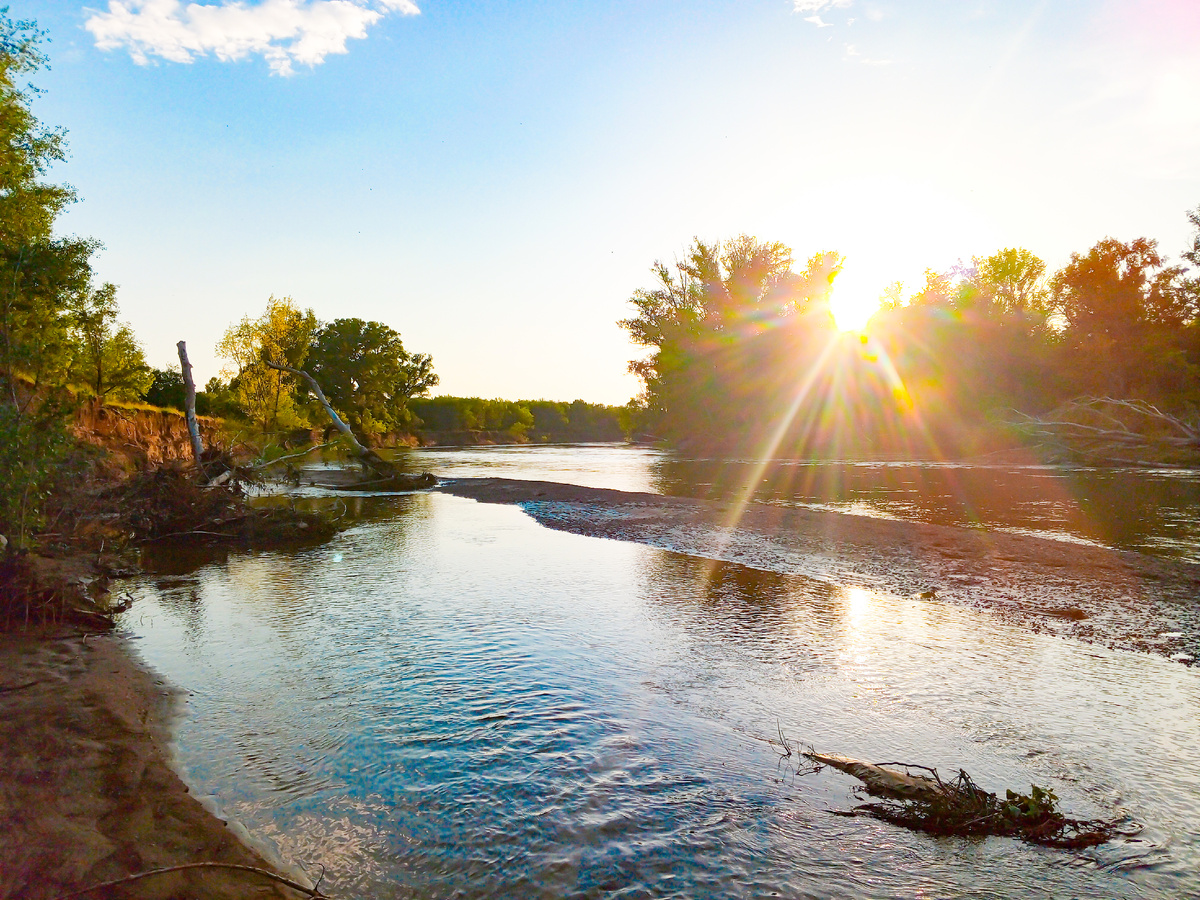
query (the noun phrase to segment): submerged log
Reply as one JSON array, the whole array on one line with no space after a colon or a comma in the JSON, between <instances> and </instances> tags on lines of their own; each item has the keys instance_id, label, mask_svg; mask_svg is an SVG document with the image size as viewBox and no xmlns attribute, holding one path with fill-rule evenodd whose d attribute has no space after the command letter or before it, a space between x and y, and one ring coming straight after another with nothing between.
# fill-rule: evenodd
<instances>
[{"instance_id":1,"label":"submerged log","mask_svg":"<svg viewBox=\"0 0 1200 900\"><path fill-rule=\"evenodd\" d=\"M845 757L808 752L802 755L813 761L840 770L862 781L868 793L874 796L896 799L931 799L944 795L944 787L941 782L924 776L896 772L879 765Z\"/></svg>"}]
</instances>

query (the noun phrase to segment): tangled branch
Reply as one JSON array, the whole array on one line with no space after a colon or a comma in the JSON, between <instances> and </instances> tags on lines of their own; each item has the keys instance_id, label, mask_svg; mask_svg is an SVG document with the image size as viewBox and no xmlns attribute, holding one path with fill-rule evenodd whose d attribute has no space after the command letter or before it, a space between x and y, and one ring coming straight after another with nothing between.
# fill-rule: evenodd
<instances>
[{"instance_id":1,"label":"tangled branch","mask_svg":"<svg viewBox=\"0 0 1200 900\"><path fill-rule=\"evenodd\" d=\"M1083 397L1074 399L1043 417L1033 416L1013 410L1011 424L1029 437L1072 455L1123 462L1130 461L1118 455L1131 452L1150 452L1158 454L1200 453L1200 423L1192 423L1163 411L1149 402L1136 399L1123 400L1110 397Z\"/></svg>"},{"instance_id":2,"label":"tangled branch","mask_svg":"<svg viewBox=\"0 0 1200 900\"><path fill-rule=\"evenodd\" d=\"M801 755L819 766L827 765L858 778L862 783L860 790L878 799L838 814L851 816L866 815L904 827L937 835L1018 837L1026 842L1063 849L1078 849L1106 842L1119 832L1115 821L1074 819L1062 814L1057 807L1058 799L1053 791L1032 785L1029 796L1007 789L1004 799L979 787L963 769L953 781L942 781L936 769L909 763L895 762L877 764L809 751ZM901 767L903 773L888 767Z\"/></svg>"}]
</instances>

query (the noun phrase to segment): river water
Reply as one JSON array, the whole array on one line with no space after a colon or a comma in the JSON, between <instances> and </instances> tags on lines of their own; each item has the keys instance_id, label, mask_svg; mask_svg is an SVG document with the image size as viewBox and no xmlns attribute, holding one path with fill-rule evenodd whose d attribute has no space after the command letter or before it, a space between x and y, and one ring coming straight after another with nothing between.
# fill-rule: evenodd
<instances>
[{"instance_id":1,"label":"river water","mask_svg":"<svg viewBox=\"0 0 1200 900\"><path fill-rule=\"evenodd\" d=\"M236 553L189 570L180 560L159 560L161 572L130 583L136 602L121 623L146 661L188 694L177 732L177 757L189 783L270 852L324 880L322 888L339 897L1180 897L1200 892L1200 671L1156 656L1110 651L1005 625L984 612L809 580L777 570L716 563L665 550L544 529L516 507L424 494L310 501L348 503L356 524L327 545L295 553ZM875 760L906 760L954 774L960 766L988 790L1050 786L1075 816L1124 816L1145 826L1139 834L1082 852L1054 851L1004 839L932 838L868 819L836 817L829 812L854 806L853 780L831 770L798 777L777 746L780 732L794 745ZM588 447L421 452L411 462L444 475L504 475L641 490L706 493L737 490L717 477L696 477L716 464L674 462L653 451ZM1116 543L1112 531L1086 531L1100 516L1071 519L1059 488L1049 494L1047 515L1013 521L954 504L954 488L912 514L906 494L855 482L840 494L785 490L769 478L760 485L764 501L853 506L871 514L938 518L1052 533L1063 538ZM1179 532L1146 526L1129 539L1180 556ZM984 483L997 475L959 472L952 483Z\"/></svg>"}]
</instances>

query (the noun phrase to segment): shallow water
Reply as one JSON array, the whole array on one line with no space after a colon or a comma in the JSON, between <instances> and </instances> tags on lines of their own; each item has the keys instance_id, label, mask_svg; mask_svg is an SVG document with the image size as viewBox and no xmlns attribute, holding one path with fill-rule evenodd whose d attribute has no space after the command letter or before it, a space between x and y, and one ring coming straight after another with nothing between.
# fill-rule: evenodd
<instances>
[{"instance_id":1,"label":"shallow water","mask_svg":"<svg viewBox=\"0 0 1200 900\"><path fill-rule=\"evenodd\" d=\"M407 451L399 456L412 467L450 477L487 475L553 480L599 487L735 500L747 492L758 502L815 507L881 517L1010 531L1140 551L1200 562L1200 470L972 465L956 463L770 461L766 466L750 460L687 459L651 449L596 445L568 447L536 446Z\"/></svg>"},{"instance_id":2,"label":"shallow water","mask_svg":"<svg viewBox=\"0 0 1200 900\"><path fill-rule=\"evenodd\" d=\"M542 529L517 508L482 504L441 494L359 499L360 523L326 546L294 554L236 554L181 577L142 578L130 585L138 601L121 622L149 663L190 694L177 748L189 782L279 855L314 873L334 895L370 898L537 896L891 897L1186 896L1200 889L1200 673L1154 656L1108 651L1005 626L983 613L728 564L719 564L649 547ZM938 839L827 812L853 805L852 780L832 771L797 778L769 741L780 731L793 743L876 760L904 759L954 772L960 765L989 790L1049 785L1077 817L1127 815L1147 826L1136 838L1073 854L1002 839Z\"/></svg>"}]
</instances>

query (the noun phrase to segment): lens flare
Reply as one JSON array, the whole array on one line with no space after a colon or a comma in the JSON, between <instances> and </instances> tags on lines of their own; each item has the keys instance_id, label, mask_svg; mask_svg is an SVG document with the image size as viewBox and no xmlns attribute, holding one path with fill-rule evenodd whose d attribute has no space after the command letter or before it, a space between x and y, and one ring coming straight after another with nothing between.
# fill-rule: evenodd
<instances>
[{"instance_id":1,"label":"lens flare","mask_svg":"<svg viewBox=\"0 0 1200 900\"><path fill-rule=\"evenodd\" d=\"M861 273L861 269L847 268L844 264L834 281L830 301L830 311L839 330L857 332L863 330L869 320L880 307L879 297L881 290L872 290L868 281Z\"/></svg>"}]
</instances>

